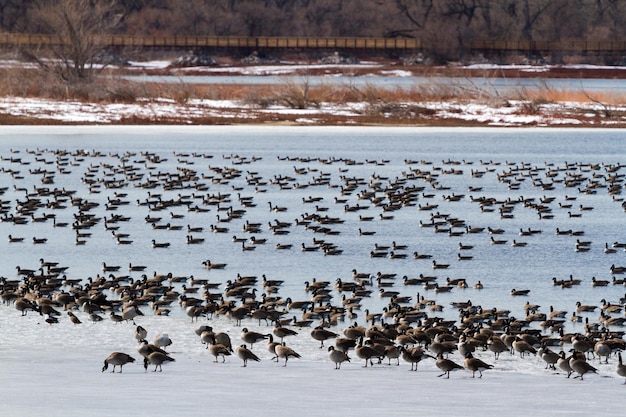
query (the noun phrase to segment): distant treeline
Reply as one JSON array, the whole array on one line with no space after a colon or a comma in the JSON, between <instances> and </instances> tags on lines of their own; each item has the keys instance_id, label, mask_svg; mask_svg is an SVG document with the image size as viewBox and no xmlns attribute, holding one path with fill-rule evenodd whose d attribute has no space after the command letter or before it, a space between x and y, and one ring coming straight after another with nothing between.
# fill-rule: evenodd
<instances>
[{"instance_id":1,"label":"distant treeline","mask_svg":"<svg viewBox=\"0 0 626 417\"><path fill-rule=\"evenodd\" d=\"M114 17L117 25L111 26L112 34L151 36L193 35L210 36L276 36L299 37L372 37L385 38L402 37L419 39L437 57L444 59L457 59L469 50L472 42L480 40L549 41L573 41L602 42L626 39L626 0L53 0L0 0L0 30L4 32L23 33L48 33L51 27L41 22L47 7L53 8L60 2L90 3L107 6L109 18Z\"/></svg>"}]
</instances>

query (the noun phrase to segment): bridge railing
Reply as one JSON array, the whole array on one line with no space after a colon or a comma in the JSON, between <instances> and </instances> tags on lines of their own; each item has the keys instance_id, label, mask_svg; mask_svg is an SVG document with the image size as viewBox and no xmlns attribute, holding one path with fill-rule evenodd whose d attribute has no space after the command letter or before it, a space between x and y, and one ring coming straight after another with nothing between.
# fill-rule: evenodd
<instances>
[{"instance_id":1,"label":"bridge railing","mask_svg":"<svg viewBox=\"0 0 626 417\"><path fill-rule=\"evenodd\" d=\"M596 53L626 51L626 41L597 41L575 40L545 41L538 40L534 41L526 40L473 40L469 45L471 50L514 52L571 52Z\"/></svg>"},{"instance_id":2,"label":"bridge railing","mask_svg":"<svg viewBox=\"0 0 626 417\"><path fill-rule=\"evenodd\" d=\"M392 49L422 49L422 43L419 39L403 38L332 37L256 37L234 36L143 36L121 35L94 36L94 42L101 45L119 47L180 47L191 48L198 47L221 48L260 48L271 49L292 48L315 49L379 49L383 50ZM0 45L33 46L53 46L65 43L63 38L56 35L8 33L0 33Z\"/></svg>"},{"instance_id":3,"label":"bridge railing","mask_svg":"<svg viewBox=\"0 0 626 417\"><path fill-rule=\"evenodd\" d=\"M352 50L414 50L437 49L437 46L427 45L418 39L410 38L346 37L280 37L212 36L145 36L123 35L94 36L93 41L100 45L116 47L165 48L218 48L273 49L329 49ZM626 51L626 41L597 41L575 40L547 41L537 40L472 40L468 45L470 50L531 53L556 51L592 53L610 53ZM63 38L56 35L13 33L0 33L0 45L9 46L53 46L65 43Z\"/></svg>"}]
</instances>

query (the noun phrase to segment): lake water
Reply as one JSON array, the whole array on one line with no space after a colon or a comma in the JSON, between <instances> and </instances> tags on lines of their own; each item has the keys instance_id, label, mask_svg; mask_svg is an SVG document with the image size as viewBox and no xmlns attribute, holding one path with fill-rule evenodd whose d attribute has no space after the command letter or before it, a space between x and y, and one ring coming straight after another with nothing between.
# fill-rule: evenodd
<instances>
[{"instance_id":1,"label":"lake water","mask_svg":"<svg viewBox=\"0 0 626 417\"><path fill-rule=\"evenodd\" d=\"M489 92L508 93L528 89L545 89L575 91L622 92L626 90L626 80L620 79L591 79L527 78L469 77L449 77L399 76L338 76L334 75L322 76L307 76L273 75L262 76L254 75L218 76L213 75L199 76L126 76L129 80L141 82L231 85L285 85L291 83L301 84L306 83L313 86L326 85L333 85L349 87L361 87L371 86L387 89L402 89L407 90L427 87L434 85L444 85L473 90L478 88Z\"/></svg>"},{"instance_id":2,"label":"lake water","mask_svg":"<svg viewBox=\"0 0 626 417\"><path fill-rule=\"evenodd\" d=\"M230 127L4 127L0 135L0 160L3 216L16 215L18 206L29 198L41 202L23 224L0 221L1 277L17 279L16 266L38 270L41 258L67 267L66 277L87 280L104 274L102 264L122 266L117 273L140 279L142 272L128 272L128 264L146 266L145 275L168 274L206 279L223 285L241 276L258 276L257 297L262 293L261 276L285 281L277 295L299 301L312 298L305 290L305 281L353 281L351 272L394 274L385 288L416 299L418 294L445 306L441 317L455 319L458 313L449 303L468 300L485 308L507 309L521 319L526 301L539 304L545 313L551 305L572 315L577 303L600 305L602 299L617 303L626 291L623 285L592 287L592 277L602 280L625 277L610 271L611 265L626 266L626 254L620 247L612 254L604 253L605 243L626 242L625 216L620 193L609 194L610 178L622 190L626 149L622 130L370 128ZM43 189L73 191L72 197L99 204L88 212L101 221L89 229L83 229L85 245L75 245L76 231L71 226L80 210L66 197L58 200L63 207L53 208L54 196ZM415 277L434 274L441 286L449 279L464 278L470 288L454 288L446 294L403 284L402 276ZM378 283L374 279L370 298L364 298L358 322L364 320L363 310L382 311L390 299L378 296ZM405 259L369 256L377 245L390 246L394 243L407 247L394 252L408 255ZM312 247L320 238L342 252L336 255L301 250L302 245ZM119 245L102 219L125 216L129 221L106 222L133 243ZM438 212L442 228L449 227L455 217L452 236L424 226ZM268 240L247 252L233 236ZM553 285L552 278L566 279L571 275L583 282L569 289ZM327 228L325 233L295 223L307 215L318 214L311 224ZM181 230L154 229L145 216L162 218L155 224L181 226ZM283 235L272 234L269 223L290 222ZM223 270L206 270L202 262L227 263ZM241 217L225 222L229 210L246 210ZM244 232L245 223L259 223L260 233ZM588 251L575 251L577 240L591 242ZM511 289L530 289L527 297L510 296ZM172 203L157 211L142 203L149 200L155 208L158 201ZM412 196L399 205L390 199L390 195ZM556 228L584 233L580 235L556 235ZM187 234L206 240L198 244L187 244ZM338 304L343 294L333 289L331 304ZM152 248L152 240L170 243L169 248ZM341 223L323 223L320 216L341 219ZM505 229L503 234L489 235L488 227ZM183 172L194 172L193 177L174 182ZM211 233L211 227L228 227L227 233ZM414 252L431 255L432 259L413 259ZM8 242L8 235L25 238L23 243ZM450 266L446 269L432 269L432 261ZM54 227L51 214L58 222L69 223L68 227ZM289 250L276 250L278 243L294 245ZM493 204L480 207L479 199L493 199ZM485 287L481 291L471 288L479 279ZM520 229L541 232L520 237ZM171 315L185 314L174 303ZM44 244L33 244L33 237L48 239ZM527 243L526 247L512 247L513 240ZM598 319L598 311L586 315L592 322ZM485 229L477 233L468 233L465 227ZM506 245L492 244L491 238L507 241ZM269 205L283 207L286 211L271 211ZM187 225L204 231L187 233ZM582 323L567 326L582 332ZM53 183L42 184L43 177L53 178ZM459 244L474 246L468 250L459 250ZM363 207L357 211L346 211L346 207ZM501 207L511 208L503 218ZM473 259L458 260L458 253ZM256 206L243 206L247 198ZM182 292L181 282L172 286ZM361 235L359 229L375 234Z\"/></svg>"}]
</instances>

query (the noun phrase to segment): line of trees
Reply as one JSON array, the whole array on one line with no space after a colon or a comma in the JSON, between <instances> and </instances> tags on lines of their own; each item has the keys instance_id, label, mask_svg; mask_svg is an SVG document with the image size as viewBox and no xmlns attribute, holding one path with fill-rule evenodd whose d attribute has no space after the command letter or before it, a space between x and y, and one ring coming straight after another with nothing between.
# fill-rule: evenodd
<instances>
[{"instance_id":1,"label":"line of trees","mask_svg":"<svg viewBox=\"0 0 626 417\"><path fill-rule=\"evenodd\" d=\"M443 61L460 59L472 40L575 40L602 41L626 39L626 0L0 0L0 31L58 34L72 40L54 52L64 63L62 78L85 78L85 68L90 68L98 46L90 42L90 34L175 35L342 37L347 36L388 37L411 37L420 39L434 58Z\"/></svg>"},{"instance_id":2,"label":"line of trees","mask_svg":"<svg viewBox=\"0 0 626 417\"><path fill-rule=\"evenodd\" d=\"M119 33L147 35L174 35L309 36L366 36L389 37L401 36L414 37L435 43L445 42L447 49L453 50L474 39L541 40L608 40L612 38L624 39L626 28L626 0L89 0L93 5L108 6L117 13L120 23L115 30ZM65 0L52 2L43 0L0 0L0 30L11 32L33 32L50 30L41 24L41 11Z\"/></svg>"}]
</instances>

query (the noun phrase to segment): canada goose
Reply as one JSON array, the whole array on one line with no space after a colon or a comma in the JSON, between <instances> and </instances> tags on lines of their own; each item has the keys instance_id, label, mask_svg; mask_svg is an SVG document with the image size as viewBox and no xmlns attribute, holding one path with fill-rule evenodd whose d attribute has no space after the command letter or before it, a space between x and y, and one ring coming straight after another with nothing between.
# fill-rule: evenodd
<instances>
[{"instance_id":1,"label":"canada goose","mask_svg":"<svg viewBox=\"0 0 626 417\"><path fill-rule=\"evenodd\" d=\"M210 270L215 269L223 269L228 265L225 263L212 263L211 261L207 259L208 260L203 261L202 264L205 268Z\"/></svg>"},{"instance_id":2,"label":"canada goose","mask_svg":"<svg viewBox=\"0 0 626 417\"><path fill-rule=\"evenodd\" d=\"M521 290L512 289L510 293L513 296L523 296L528 295L530 291L529 289Z\"/></svg>"},{"instance_id":3,"label":"canada goose","mask_svg":"<svg viewBox=\"0 0 626 417\"><path fill-rule=\"evenodd\" d=\"M359 338L359 342L355 348L355 352L358 357L365 360L365 364L364 367L368 367L368 361L372 367L373 365L372 358L375 357L379 358L383 356L381 353L372 347L363 343L363 337Z\"/></svg>"},{"instance_id":4,"label":"canada goose","mask_svg":"<svg viewBox=\"0 0 626 417\"><path fill-rule=\"evenodd\" d=\"M513 349L520 354L520 357L523 358L527 353L531 353L535 356L537 354L537 350L529 343L517 336L515 340L512 344Z\"/></svg>"},{"instance_id":5,"label":"canada goose","mask_svg":"<svg viewBox=\"0 0 626 417\"><path fill-rule=\"evenodd\" d=\"M577 352L584 354L593 350L594 344L581 335L577 334L572 338L572 351Z\"/></svg>"},{"instance_id":6,"label":"canada goose","mask_svg":"<svg viewBox=\"0 0 626 417\"><path fill-rule=\"evenodd\" d=\"M255 354L247 348L245 344L241 344L237 349L236 352L239 358L243 360L243 367L246 367L247 365L248 360L257 361L255 362L260 362L260 358Z\"/></svg>"},{"instance_id":7,"label":"canada goose","mask_svg":"<svg viewBox=\"0 0 626 417\"><path fill-rule=\"evenodd\" d=\"M366 231L359 228L358 231L360 236L370 236L375 235L376 232L374 231Z\"/></svg>"},{"instance_id":8,"label":"canada goose","mask_svg":"<svg viewBox=\"0 0 626 417\"><path fill-rule=\"evenodd\" d=\"M129 271L143 271L147 268L146 266L138 265L132 265L132 263L129 263Z\"/></svg>"},{"instance_id":9,"label":"canada goose","mask_svg":"<svg viewBox=\"0 0 626 417\"><path fill-rule=\"evenodd\" d=\"M557 366L563 371L567 373L567 378L571 378L570 377L573 372L573 371L570 365L570 360L573 356L566 357L564 351L560 351L559 354L559 358L557 361Z\"/></svg>"},{"instance_id":10,"label":"canada goose","mask_svg":"<svg viewBox=\"0 0 626 417\"><path fill-rule=\"evenodd\" d=\"M108 265L104 262L102 262L102 271L105 272L115 272L119 271L121 267L116 265L115 266L111 265Z\"/></svg>"},{"instance_id":11,"label":"canada goose","mask_svg":"<svg viewBox=\"0 0 626 417\"><path fill-rule=\"evenodd\" d=\"M400 346L393 344L384 347L384 355L388 360L388 365L391 365L391 360L394 359L396 360L396 365L399 366L399 359L401 355L402 351L401 352Z\"/></svg>"},{"instance_id":12,"label":"canada goose","mask_svg":"<svg viewBox=\"0 0 626 417\"><path fill-rule=\"evenodd\" d=\"M487 349L494 353L495 360L498 360L500 353L507 351L509 348L501 338L497 335L492 335L487 342Z\"/></svg>"},{"instance_id":13,"label":"canada goose","mask_svg":"<svg viewBox=\"0 0 626 417\"><path fill-rule=\"evenodd\" d=\"M474 289L479 289L479 290L484 288L484 286L481 282L480 280L476 282L473 286Z\"/></svg>"},{"instance_id":14,"label":"canada goose","mask_svg":"<svg viewBox=\"0 0 626 417\"><path fill-rule=\"evenodd\" d=\"M301 251L304 252L309 252L318 251L320 247L316 246L306 246L303 242L301 245Z\"/></svg>"},{"instance_id":15,"label":"canada goose","mask_svg":"<svg viewBox=\"0 0 626 417\"><path fill-rule=\"evenodd\" d=\"M414 252L413 255L414 259L431 259L432 257L432 255L426 254L421 254L417 252Z\"/></svg>"},{"instance_id":16,"label":"canada goose","mask_svg":"<svg viewBox=\"0 0 626 417\"><path fill-rule=\"evenodd\" d=\"M437 354L436 365L443 373L437 376L440 377L446 375L446 378L449 379L450 373L451 371L455 371L463 368L464 367L451 360L443 357L443 353Z\"/></svg>"},{"instance_id":17,"label":"canada goose","mask_svg":"<svg viewBox=\"0 0 626 417\"><path fill-rule=\"evenodd\" d=\"M189 225L187 225L187 232L190 233L199 233L203 232L204 228L202 227L192 227Z\"/></svg>"},{"instance_id":18,"label":"canada goose","mask_svg":"<svg viewBox=\"0 0 626 417\"><path fill-rule=\"evenodd\" d=\"M618 279L614 276L613 275L612 280L613 285L624 285L626 283L626 279Z\"/></svg>"},{"instance_id":19,"label":"canada goose","mask_svg":"<svg viewBox=\"0 0 626 417\"><path fill-rule=\"evenodd\" d=\"M8 236L8 240L10 243L14 243L23 242L24 240L24 238L22 237L15 237L10 234Z\"/></svg>"},{"instance_id":20,"label":"canada goose","mask_svg":"<svg viewBox=\"0 0 626 417\"><path fill-rule=\"evenodd\" d=\"M128 321L132 321L134 325L135 324L134 319L135 317L145 315L139 309L136 305L132 305L123 309L121 315L123 320Z\"/></svg>"},{"instance_id":21,"label":"canada goose","mask_svg":"<svg viewBox=\"0 0 626 417\"><path fill-rule=\"evenodd\" d=\"M103 317L94 312L91 312L89 315L89 320L93 322L99 322L104 320Z\"/></svg>"},{"instance_id":22,"label":"canada goose","mask_svg":"<svg viewBox=\"0 0 626 417\"><path fill-rule=\"evenodd\" d=\"M579 301L577 301L576 304L577 308L576 309L577 312L594 312L597 307L598 306L588 305L584 305Z\"/></svg>"},{"instance_id":23,"label":"canada goose","mask_svg":"<svg viewBox=\"0 0 626 417\"><path fill-rule=\"evenodd\" d=\"M521 242L517 241L514 239L511 245L513 247L523 247L527 246L527 242Z\"/></svg>"},{"instance_id":24,"label":"canada goose","mask_svg":"<svg viewBox=\"0 0 626 417\"><path fill-rule=\"evenodd\" d=\"M122 373L122 369L125 364L134 362L136 360L129 355L125 353L119 352L112 352L104 361L104 365L102 369L102 373L103 372L108 369L109 364L114 366L112 371L114 374L116 366L120 366L120 373Z\"/></svg>"},{"instance_id":25,"label":"canada goose","mask_svg":"<svg viewBox=\"0 0 626 417\"><path fill-rule=\"evenodd\" d=\"M243 341L250 345L250 349L252 348L254 343L261 341L270 337L272 335L266 334L262 334L258 332L250 331L246 328L243 328L241 337Z\"/></svg>"},{"instance_id":26,"label":"canada goose","mask_svg":"<svg viewBox=\"0 0 626 417\"><path fill-rule=\"evenodd\" d=\"M73 312L69 311L67 313L70 318L70 321L74 324L81 324L82 322L80 320Z\"/></svg>"},{"instance_id":27,"label":"canada goose","mask_svg":"<svg viewBox=\"0 0 626 417\"><path fill-rule=\"evenodd\" d=\"M258 246L252 245L246 245L246 243L244 242L241 243L242 251L246 252L247 251L254 251L257 247Z\"/></svg>"},{"instance_id":28,"label":"canada goose","mask_svg":"<svg viewBox=\"0 0 626 417\"><path fill-rule=\"evenodd\" d=\"M186 243L189 244L198 244L203 243L205 239L203 238L195 238L191 235L187 235L186 239Z\"/></svg>"},{"instance_id":29,"label":"canada goose","mask_svg":"<svg viewBox=\"0 0 626 417\"><path fill-rule=\"evenodd\" d=\"M269 207L270 211L279 212L283 212L287 211L287 207L282 206L278 206L272 205L272 202L268 202Z\"/></svg>"},{"instance_id":30,"label":"canada goose","mask_svg":"<svg viewBox=\"0 0 626 417\"><path fill-rule=\"evenodd\" d=\"M14 302L14 305L17 310L20 311L22 316L23 316L27 315L27 311L29 310L34 311L39 311L39 309L36 304L27 299L22 297L18 297Z\"/></svg>"},{"instance_id":31,"label":"canada goose","mask_svg":"<svg viewBox=\"0 0 626 417\"><path fill-rule=\"evenodd\" d=\"M607 280L599 280L594 277L596 276L592 277L592 287L600 287L609 286L607 285L611 282Z\"/></svg>"},{"instance_id":32,"label":"canada goose","mask_svg":"<svg viewBox=\"0 0 626 417\"><path fill-rule=\"evenodd\" d=\"M171 245L170 244L169 242L156 242L156 240L154 239L152 239L152 247L155 248L167 248Z\"/></svg>"},{"instance_id":33,"label":"canada goose","mask_svg":"<svg viewBox=\"0 0 626 417\"><path fill-rule=\"evenodd\" d=\"M411 367L410 371L417 371L418 366L419 362L425 358L423 357L432 357L424 352L422 348L419 346L411 348L402 347L400 347L402 355L403 360L410 363Z\"/></svg>"},{"instance_id":34,"label":"canada goose","mask_svg":"<svg viewBox=\"0 0 626 417\"><path fill-rule=\"evenodd\" d=\"M210 228L211 232L216 233L227 233L229 232L229 228L220 226L210 225Z\"/></svg>"},{"instance_id":35,"label":"canada goose","mask_svg":"<svg viewBox=\"0 0 626 417\"><path fill-rule=\"evenodd\" d=\"M474 246L472 245L465 245L460 242L459 241L458 248L460 250L469 250L473 249Z\"/></svg>"},{"instance_id":36,"label":"canada goose","mask_svg":"<svg viewBox=\"0 0 626 417\"><path fill-rule=\"evenodd\" d=\"M346 362L350 362L350 358L344 351L337 349L336 350L334 346L329 346L328 351L330 360L335 363L335 369L340 369L341 365L341 363Z\"/></svg>"},{"instance_id":37,"label":"canada goose","mask_svg":"<svg viewBox=\"0 0 626 417\"><path fill-rule=\"evenodd\" d=\"M535 313L539 310L540 306L541 305L536 304L532 304L528 301L527 301L524 306L524 310L528 313Z\"/></svg>"},{"instance_id":38,"label":"canada goose","mask_svg":"<svg viewBox=\"0 0 626 417\"><path fill-rule=\"evenodd\" d=\"M507 243L507 240L497 239L495 239L492 235L490 238L491 244L495 244L502 245Z\"/></svg>"},{"instance_id":39,"label":"canada goose","mask_svg":"<svg viewBox=\"0 0 626 417\"><path fill-rule=\"evenodd\" d=\"M616 371L619 376L624 377L626 378L626 365L624 365L622 361L622 357L621 352L618 352L618 362L616 366ZM626 383L626 379L624 383L625 385Z\"/></svg>"},{"instance_id":40,"label":"canada goose","mask_svg":"<svg viewBox=\"0 0 626 417\"><path fill-rule=\"evenodd\" d=\"M354 325L348 327L343 330L343 334L349 339L356 340L364 336L366 332L366 330L364 326L359 326L355 321ZM336 344L337 346L337 341Z\"/></svg>"},{"instance_id":41,"label":"canada goose","mask_svg":"<svg viewBox=\"0 0 626 417\"><path fill-rule=\"evenodd\" d=\"M626 272L626 267L622 266L617 266L614 264L612 264L610 268L610 272L613 274L622 274ZM626 248L625 249L626 251Z\"/></svg>"},{"instance_id":42,"label":"canada goose","mask_svg":"<svg viewBox=\"0 0 626 417\"><path fill-rule=\"evenodd\" d=\"M603 363L608 363L608 358L611 354L612 352L612 348L610 344L603 340L599 340L594 344L593 351L598 357L601 363L601 359L604 355L606 361Z\"/></svg>"},{"instance_id":43,"label":"canada goose","mask_svg":"<svg viewBox=\"0 0 626 417\"><path fill-rule=\"evenodd\" d=\"M457 348L457 344L451 341L443 341L435 341L428 345L428 350L436 355L443 354L447 355L458 349Z\"/></svg>"},{"instance_id":44,"label":"canada goose","mask_svg":"<svg viewBox=\"0 0 626 417\"><path fill-rule=\"evenodd\" d=\"M269 334L269 338L267 344L267 350L273 355L271 359L272 361L276 360L278 363L279 359L279 358L276 352L276 347L282 343L274 341L273 336Z\"/></svg>"},{"instance_id":45,"label":"canada goose","mask_svg":"<svg viewBox=\"0 0 626 417\"><path fill-rule=\"evenodd\" d=\"M449 264L445 264L437 263L436 260L433 260L432 263L432 268L435 269L447 269L449 266Z\"/></svg>"},{"instance_id":46,"label":"canada goose","mask_svg":"<svg viewBox=\"0 0 626 417\"><path fill-rule=\"evenodd\" d=\"M139 342L146 340L147 336L147 330L141 326L137 326L135 331L134 334L135 339Z\"/></svg>"},{"instance_id":47,"label":"canada goose","mask_svg":"<svg viewBox=\"0 0 626 417\"><path fill-rule=\"evenodd\" d=\"M555 310L553 306L550 306L550 310L549 317L551 319L558 318L562 318L560 319L566 318L567 312L568 311L560 310Z\"/></svg>"},{"instance_id":48,"label":"canada goose","mask_svg":"<svg viewBox=\"0 0 626 417\"><path fill-rule=\"evenodd\" d=\"M120 323L121 323L125 320L124 319L121 315L116 313L113 311L111 311L109 316L112 321L117 324Z\"/></svg>"},{"instance_id":49,"label":"canada goose","mask_svg":"<svg viewBox=\"0 0 626 417\"><path fill-rule=\"evenodd\" d=\"M321 342L320 347L321 348L323 348L323 344L325 340L332 339L338 337L338 334L324 328L320 326L318 326L311 331L311 337L316 340Z\"/></svg>"},{"instance_id":50,"label":"canada goose","mask_svg":"<svg viewBox=\"0 0 626 417\"><path fill-rule=\"evenodd\" d=\"M275 349L276 355L280 358L284 358L285 362L283 366L286 367L289 357L300 358L301 356L296 351L289 347L287 347L284 341L283 343L276 346Z\"/></svg>"},{"instance_id":51,"label":"canada goose","mask_svg":"<svg viewBox=\"0 0 626 417\"><path fill-rule=\"evenodd\" d=\"M493 365L488 364L479 359L474 357L471 352L468 352L465 357L464 361L464 365L466 369L472 371L472 378L476 377L475 376L475 372L478 371L480 376L478 377L482 379L482 371L492 369Z\"/></svg>"},{"instance_id":52,"label":"canada goose","mask_svg":"<svg viewBox=\"0 0 626 417\"><path fill-rule=\"evenodd\" d=\"M613 254L617 252L618 251L614 248L613 247L609 247L608 243L605 243L604 253L609 254Z\"/></svg>"},{"instance_id":53,"label":"canada goose","mask_svg":"<svg viewBox=\"0 0 626 417\"><path fill-rule=\"evenodd\" d=\"M209 347L209 351L212 356L215 356L215 361L213 362L217 363L218 361L218 357L222 355L222 363L226 362L225 361L225 357L231 355L231 350L230 350L225 346L224 345L219 343L215 343L215 339L213 336L213 342Z\"/></svg>"},{"instance_id":54,"label":"canada goose","mask_svg":"<svg viewBox=\"0 0 626 417\"><path fill-rule=\"evenodd\" d=\"M283 339L288 336L293 336L298 334L299 333L289 328L280 326L277 324L273 330L273 334L277 337L281 339L281 342L283 342Z\"/></svg>"},{"instance_id":55,"label":"canada goose","mask_svg":"<svg viewBox=\"0 0 626 417\"><path fill-rule=\"evenodd\" d=\"M155 351L144 357L144 368L147 372L149 365L155 365L155 368L153 372L157 372L157 368L161 373L163 363L172 362L176 360L168 355L161 352Z\"/></svg>"},{"instance_id":56,"label":"canada goose","mask_svg":"<svg viewBox=\"0 0 626 417\"><path fill-rule=\"evenodd\" d=\"M575 350L572 355L569 361L569 366L571 367L572 371L578 374L575 378L580 378L582 381L584 378L584 374L591 372L592 373L597 373L597 369L588 363L585 359L584 355L580 352Z\"/></svg>"},{"instance_id":57,"label":"canada goose","mask_svg":"<svg viewBox=\"0 0 626 417\"><path fill-rule=\"evenodd\" d=\"M47 238L41 238L33 237L33 244L45 244L47 242Z\"/></svg>"},{"instance_id":58,"label":"canada goose","mask_svg":"<svg viewBox=\"0 0 626 417\"><path fill-rule=\"evenodd\" d=\"M172 344L172 341L166 332L156 336L154 340L154 345L160 348L164 349Z\"/></svg>"}]
</instances>

